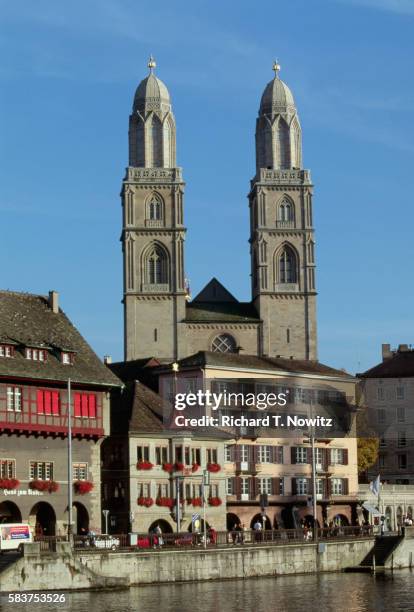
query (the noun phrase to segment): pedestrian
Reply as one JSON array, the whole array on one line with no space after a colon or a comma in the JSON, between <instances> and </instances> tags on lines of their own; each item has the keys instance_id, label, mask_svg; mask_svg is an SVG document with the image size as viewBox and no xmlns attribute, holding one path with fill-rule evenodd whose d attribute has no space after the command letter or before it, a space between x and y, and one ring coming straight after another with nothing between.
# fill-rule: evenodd
<instances>
[{"instance_id":1,"label":"pedestrian","mask_svg":"<svg viewBox=\"0 0 414 612\"><path fill-rule=\"evenodd\" d=\"M157 537L158 542L158 546L160 549L164 542L162 535L162 531L161 528L159 524L157 524L154 530L154 533Z\"/></svg>"},{"instance_id":2,"label":"pedestrian","mask_svg":"<svg viewBox=\"0 0 414 612\"><path fill-rule=\"evenodd\" d=\"M253 528L255 532L255 541L258 542L260 541L261 537L262 525L258 518L253 526Z\"/></svg>"}]
</instances>

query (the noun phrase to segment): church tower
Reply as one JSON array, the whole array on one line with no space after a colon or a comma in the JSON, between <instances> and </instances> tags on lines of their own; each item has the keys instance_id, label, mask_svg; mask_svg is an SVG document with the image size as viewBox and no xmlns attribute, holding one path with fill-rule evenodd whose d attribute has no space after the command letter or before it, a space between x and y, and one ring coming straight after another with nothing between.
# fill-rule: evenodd
<instances>
[{"instance_id":1,"label":"church tower","mask_svg":"<svg viewBox=\"0 0 414 612\"><path fill-rule=\"evenodd\" d=\"M129 119L129 161L122 187L123 228L122 235L124 282L124 333L125 361L152 356L167 360L175 360L179 354L178 322L185 318L184 248L183 204L184 184L181 170L176 163L176 127L169 93L164 83L154 75L155 62L151 56L148 64L149 74L139 85L135 94L132 112Z\"/></svg>"},{"instance_id":2,"label":"church tower","mask_svg":"<svg viewBox=\"0 0 414 612\"><path fill-rule=\"evenodd\" d=\"M309 171L302 168L302 151L301 128L293 96L289 88L279 77L280 66L276 61L274 65L275 78L267 84L262 96L256 126L256 176L252 179L249 197L251 233L250 237L251 255L252 299L262 323L260 345L260 353L264 355L313 360L317 358L314 234L312 215L312 185Z\"/></svg>"}]
</instances>

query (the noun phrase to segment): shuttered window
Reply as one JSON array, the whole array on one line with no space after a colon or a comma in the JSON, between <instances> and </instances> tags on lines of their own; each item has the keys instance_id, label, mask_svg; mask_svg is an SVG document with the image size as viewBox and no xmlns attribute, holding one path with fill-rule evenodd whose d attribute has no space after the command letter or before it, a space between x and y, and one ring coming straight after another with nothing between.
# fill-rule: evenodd
<instances>
[{"instance_id":1,"label":"shuttered window","mask_svg":"<svg viewBox=\"0 0 414 612\"><path fill-rule=\"evenodd\" d=\"M80 418L96 418L96 395L87 393L74 393L74 416Z\"/></svg>"},{"instance_id":2,"label":"shuttered window","mask_svg":"<svg viewBox=\"0 0 414 612\"><path fill-rule=\"evenodd\" d=\"M59 391L43 390L37 390L37 413L45 415L60 415L60 396Z\"/></svg>"}]
</instances>

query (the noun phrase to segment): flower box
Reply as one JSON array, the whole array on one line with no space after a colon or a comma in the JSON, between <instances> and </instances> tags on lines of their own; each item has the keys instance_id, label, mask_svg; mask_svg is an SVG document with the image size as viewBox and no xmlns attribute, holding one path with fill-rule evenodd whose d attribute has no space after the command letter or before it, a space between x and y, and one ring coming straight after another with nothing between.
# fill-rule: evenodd
<instances>
[{"instance_id":1,"label":"flower box","mask_svg":"<svg viewBox=\"0 0 414 612\"><path fill-rule=\"evenodd\" d=\"M88 481L75 481L74 484L74 488L76 493L80 495L84 495L85 494L90 493L94 486L92 482Z\"/></svg>"},{"instance_id":2,"label":"flower box","mask_svg":"<svg viewBox=\"0 0 414 612\"><path fill-rule=\"evenodd\" d=\"M187 501L188 504L193 506L196 507L201 507L203 502L201 497L197 497L195 498L189 498Z\"/></svg>"},{"instance_id":3,"label":"flower box","mask_svg":"<svg viewBox=\"0 0 414 612\"><path fill-rule=\"evenodd\" d=\"M59 484L52 480L34 480L29 483L29 488L33 490L37 490L39 491L52 493L53 492L57 492L59 488Z\"/></svg>"},{"instance_id":4,"label":"flower box","mask_svg":"<svg viewBox=\"0 0 414 612\"><path fill-rule=\"evenodd\" d=\"M153 468L153 464L151 462L142 460L140 461L138 461L136 465L137 470L150 470Z\"/></svg>"},{"instance_id":5,"label":"flower box","mask_svg":"<svg viewBox=\"0 0 414 612\"><path fill-rule=\"evenodd\" d=\"M185 467L183 463L179 462L176 462L174 465L175 472L176 471L183 471Z\"/></svg>"},{"instance_id":6,"label":"flower box","mask_svg":"<svg viewBox=\"0 0 414 612\"><path fill-rule=\"evenodd\" d=\"M143 506L148 508L152 506L154 502L152 498L151 497L147 497L141 496L137 499L137 503L139 506Z\"/></svg>"},{"instance_id":7,"label":"flower box","mask_svg":"<svg viewBox=\"0 0 414 612\"><path fill-rule=\"evenodd\" d=\"M219 472L221 469L221 468L220 464L214 463L210 463L208 464L207 465L207 470L213 473Z\"/></svg>"},{"instance_id":8,"label":"flower box","mask_svg":"<svg viewBox=\"0 0 414 612\"><path fill-rule=\"evenodd\" d=\"M3 478L5 479L0 479L0 489L4 489L11 490L16 489L18 488L20 484L19 480L12 478Z\"/></svg>"},{"instance_id":9,"label":"flower box","mask_svg":"<svg viewBox=\"0 0 414 612\"><path fill-rule=\"evenodd\" d=\"M174 465L171 463L163 463L162 465L162 469L167 472L170 473L172 473L174 470Z\"/></svg>"},{"instance_id":10,"label":"flower box","mask_svg":"<svg viewBox=\"0 0 414 612\"><path fill-rule=\"evenodd\" d=\"M199 470L200 466L198 463L193 463L191 468L193 473Z\"/></svg>"},{"instance_id":11,"label":"flower box","mask_svg":"<svg viewBox=\"0 0 414 612\"><path fill-rule=\"evenodd\" d=\"M209 505L212 506L220 506L222 503L222 501L220 497L210 497L208 500Z\"/></svg>"},{"instance_id":12,"label":"flower box","mask_svg":"<svg viewBox=\"0 0 414 612\"><path fill-rule=\"evenodd\" d=\"M174 499L169 497L158 497L155 502L157 506L172 508L174 505Z\"/></svg>"}]
</instances>

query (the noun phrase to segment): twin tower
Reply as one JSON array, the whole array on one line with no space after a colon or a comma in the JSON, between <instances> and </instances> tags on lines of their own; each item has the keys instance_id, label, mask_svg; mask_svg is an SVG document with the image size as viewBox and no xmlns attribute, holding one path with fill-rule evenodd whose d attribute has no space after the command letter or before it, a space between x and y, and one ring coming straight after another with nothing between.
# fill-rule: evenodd
<instances>
[{"instance_id":1,"label":"twin tower","mask_svg":"<svg viewBox=\"0 0 414 612\"><path fill-rule=\"evenodd\" d=\"M194 299L189 299L185 277L184 181L176 160L176 124L167 87L154 73L155 61L150 57L148 75L137 88L129 121L129 163L122 187L123 226L124 310L125 360L154 357L162 361L174 361L201 351L229 352L249 355L313 360L317 359L314 233L312 215L312 185L309 171L302 168L301 127L293 96L289 88L279 77L280 65L274 63L275 76L266 86L262 96L256 126L256 170L248 197L250 210L251 302L239 302L216 278L212 279ZM226 248L221 240L219 248Z\"/></svg>"}]
</instances>

